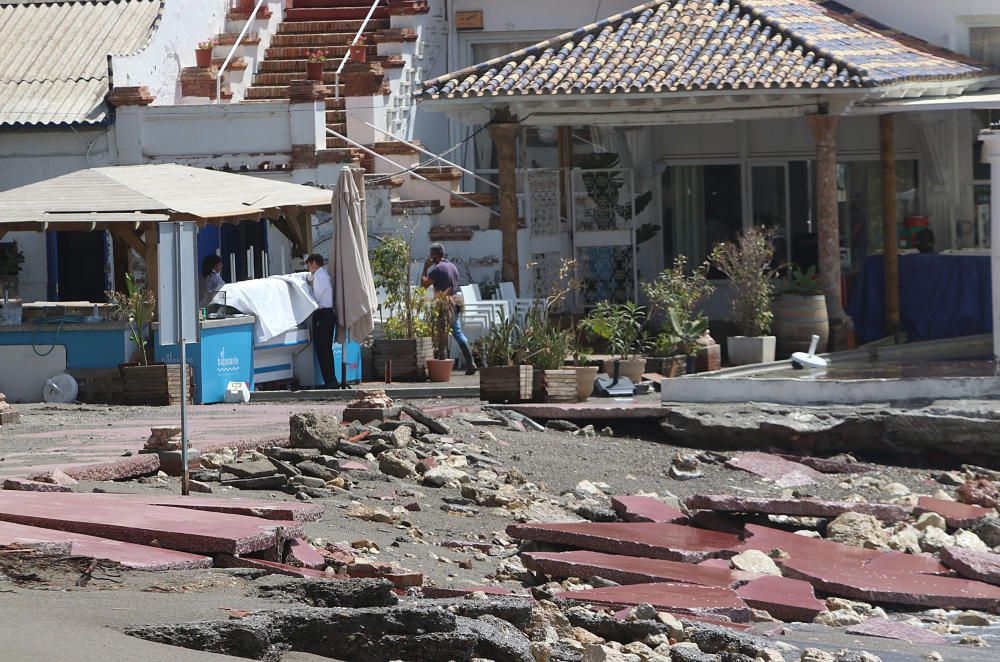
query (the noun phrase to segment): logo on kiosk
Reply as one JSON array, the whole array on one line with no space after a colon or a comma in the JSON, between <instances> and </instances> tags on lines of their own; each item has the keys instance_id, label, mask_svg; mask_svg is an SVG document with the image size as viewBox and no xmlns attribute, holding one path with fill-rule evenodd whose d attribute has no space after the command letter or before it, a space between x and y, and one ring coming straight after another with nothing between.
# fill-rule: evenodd
<instances>
[{"instance_id":1,"label":"logo on kiosk","mask_svg":"<svg viewBox=\"0 0 1000 662\"><path fill-rule=\"evenodd\" d=\"M221 374L226 374L238 372L240 368L239 356L227 357L224 348L220 349L217 361L217 371Z\"/></svg>"}]
</instances>

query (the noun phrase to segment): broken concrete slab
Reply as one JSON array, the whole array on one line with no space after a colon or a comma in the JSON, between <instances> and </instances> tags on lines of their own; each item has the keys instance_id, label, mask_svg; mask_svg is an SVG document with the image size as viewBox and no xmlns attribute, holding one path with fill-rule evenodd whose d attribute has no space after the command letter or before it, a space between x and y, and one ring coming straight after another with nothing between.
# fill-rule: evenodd
<instances>
[{"instance_id":1,"label":"broken concrete slab","mask_svg":"<svg viewBox=\"0 0 1000 662\"><path fill-rule=\"evenodd\" d=\"M668 523L589 523L538 524L515 524L507 527L507 534L515 538L568 546L608 553L694 563L709 558L733 555L728 550L739 545L739 540L733 535Z\"/></svg>"},{"instance_id":2,"label":"broken concrete slab","mask_svg":"<svg viewBox=\"0 0 1000 662\"><path fill-rule=\"evenodd\" d=\"M116 499L111 495L69 494L45 494L5 491L0 493L0 521L4 521L89 535L138 544L156 544L164 548L187 552L239 554L270 549L286 538L303 537L301 524L293 521L264 520L259 518L206 511L193 512L187 509L153 506L126 499Z\"/></svg>"},{"instance_id":3,"label":"broken concrete slab","mask_svg":"<svg viewBox=\"0 0 1000 662\"><path fill-rule=\"evenodd\" d=\"M941 561L947 566L963 577L995 585L1000 586L1000 554L976 551L952 546L945 546L940 553Z\"/></svg>"},{"instance_id":4,"label":"broken concrete slab","mask_svg":"<svg viewBox=\"0 0 1000 662\"><path fill-rule=\"evenodd\" d=\"M842 559L815 557L786 559L782 561L783 573L787 576L807 581L820 591L843 597L873 603L887 603L929 608L989 609L995 607L1000 597L1000 588L976 581L933 575L885 570L874 570Z\"/></svg>"},{"instance_id":5,"label":"broken concrete slab","mask_svg":"<svg viewBox=\"0 0 1000 662\"><path fill-rule=\"evenodd\" d=\"M944 517L948 527L953 529L962 528L971 528L976 526L986 517L996 515L996 510L992 508L921 496L914 510L915 514L930 512L936 513Z\"/></svg>"},{"instance_id":6,"label":"broken concrete slab","mask_svg":"<svg viewBox=\"0 0 1000 662\"><path fill-rule=\"evenodd\" d=\"M945 575L950 574L949 570L930 554L923 553L919 554L912 554L900 552L886 552L864 563L865 567L871 570L902 572L921 574Z\"/></svg>"},{"instance_id":7,"label":"broken concrete slab","mask_svg":"<svg viewBox=\"0 0 1000 662\"><path fill-rule=\"evenodd\" d=\"M315 569L325 569L327 563L326 558L322 554L306 541L301 539L293 539L288 542L287 561L292 565Z\"/></svg>"},{"instance_id":8,"label":"broken concrete slab","mask_svg":"<svg viewBox=\"0 0 1000 662\"><path fill-rule=\"evenodd\" d=\"M270 574L302 578L322 580L340 580L347 579L346 575L338 575L333 573L315 569L294 566L287 564L255 558L237 556L229 554L216 554L214 558L215 566L222 568L248 568L262 570Z\"/></svg>"},{"instance_id":9,"label":"broken concrete slab","mask_svg":"<svg viewBox=\"0 0 1000 662\"><path fill-rule=\"evenodd\" d=\"M910 624L890 620L885 618L877 617L847 628L845 633L850 634L877 637L923 644L940 645L947 643L947 639L938 633Z\"/></svg>"},{"instance_id":10,"label":"broken concrete slab","mask_svg":"<svg viewBox=\"0 0 1000 662\"><path fill-rule=\"evenodd\" d=\"M779 487L793 487L811 485L823 479L823 474L811 468L799 463L790 461L776 455L757 452L746 452L737 455L726 462L727 466L749 472L772 481Z\"/></svg>"},{"instance_id":11,"label":"broken concrete slab","mask_svg":"<svg viewBox=\"0 0 1000 662\"><path fill-rule=\"evenodd\" d=\"M0 522L0 545L12 545L32 547L46 553L69 554L116 562L128 567L143 570L174 570L208 568L212 566L212 558L150 546L126 543L99 537L7 522Z\"/></svg>"},{"instance_id":12,"label":"broken concrete slab","mask_svg":"<svg viewBox=\"0 0 1000 662\"><path fill-rule=\"evenodd\" d=\"M428 414L421 409L410 404L404 404L400 406L400 410L415 421L424 425L429 429L431 433L447 435L451 433L451 429L448 425L436 418Z\"/></svg>"},{"instance_id":13,"label":"broken concrete slab","mask_svg":"<svg viewBox=\"0 0 1000 662\"><path fill-rule=\"evenodd\" d=\"M664 582L684 583L729 588L740 581L727 569L672 561L586 551L555 552L523 552L521 558L526 568L551 576L563 578L574 577L585 579L596 576L622 584L634 584Z\"/></svg>"},{"instance_id":14,"label":"broken concrete slab","mask_svg":"<svg viewBox=\"0 0 1000 662\"><path fill-rule=\"evenodd\" d=\"M855 461L852 456L844 456L828 458L815 457L806 455L796 455L777 453L775 454L787 460L800 463L826 474L842 474L867 473L875 470L874 466Z\"/></svg>"},{"instance_id":15,"label":"broken concrete slab","mask_svg":"<svg viewBox=\"0 0 1000 662\"><path fill-rule=\"evenodd\" d=\"M826 610L825 603L816 598L812 585L805 581L776 576L765 576L751 581L735 590L737 595L750 607L765 611L775 618L785 621L810 622L821 612Z\"/></svg>"},{"instance_id":16,"label":"broken concrete slab","mask_svg":"<svg viewBox=\"0 0 1000 662\"><path fill-rule=\"evenodd\" d=\"M73 491L70 488L62 485L14 477L4 479L2 485L2 490L34 492L53 493L68 493Z\"/></svg>"},{"instance_id":17,"label":"broken concrete slab","mask_svg":"<svg viewBox=\"0 0 1000 662\"><path fill-rule=\"evenodd\" d=\"M287 483L287 478L281 474L275 474L270 476L250 478L225 479L221 481L222 486L245 490L268 490L282 487Z\"/></svg>"},{"instance_id":18,"label":"broken concrete slab","mask_svg":"<svg viewBox=\"0 0 1000 662\"><path fill-rule=\"evenodd\" d=\"M760 525L746 524L743 541L732 549L735 554L751 549L758 550L768 554L777 549L792 558L823 558L849 560L860 566L884 553L878 551L851 546L832 541L802 536Z\"/></svg>"},{"instance_id":19,"label":"broken concrete slab","mask_svg":"<svg viewBox=\"0 0 1000 662\"><path fill-rule=\"evenodd\" d=\"M816 517L835 517L845 512L852 512L871 515L884 522L895 523L907 519L910 513L909 509L894 504L860 503L805 498L799 499L784 499L731 495L703 495L699 494L686 498L685 505L690 509L702 509L714 511Z\"/></svg>"},{"instance_id":20,"label":"broken concrete slab","mask_svg":"<svg viewBox=\"0 0 1000 662\"><path fill-rule=\"evenodd\" d=\"M324 510L322 505L298 502L287 502L259 499L227 498L225 499L173 496L137 495L101 495L93 498L129 499L145 504L250 516L273 520L308 522L317 521L322 517Z\"/></svg>"},{"instance_id":21,"label":"broken concrete slab","mask_svg":"<svg viewBox=\"0 0 1000 662\"><path fill-rule=\"evenodd\" d=\"M687 521L686 514L652 497L642 496L614 496L611 500L612 506L617 515L628 522L645 522L682 523Z\"/></svg>"},{"instance_id":22,"label":"broken concrete slab","mask_svg":"<svg viewBox=\"0 0 1000 662\"><path fill-rule=\"evenodd\" d=\"M679 614L688 614L700 616L724 616L738 623L747 623L750 617L750 609L731 589L718 587L671 583L650 583L576 591L567 591L554 596L555 601L604 606L618 609L645 604L651 605L658 610Z\"/></svg>"},{"instance_id":23,"label":"broken concrete slab","mask_svg":"<svg viewBox=\"0 0 1000 662\"><path fill-rule=\"evenodd\" d=\"M313 607L324 608L342 607L355 608L390 606L398 604L398 598L392 591L393 587L390 582L378 579L308 578L293 578L287 575L273 575L269 578L259 580L253 585L257 595L263 598L300 602Z\"/></svg>"}]
</instances>

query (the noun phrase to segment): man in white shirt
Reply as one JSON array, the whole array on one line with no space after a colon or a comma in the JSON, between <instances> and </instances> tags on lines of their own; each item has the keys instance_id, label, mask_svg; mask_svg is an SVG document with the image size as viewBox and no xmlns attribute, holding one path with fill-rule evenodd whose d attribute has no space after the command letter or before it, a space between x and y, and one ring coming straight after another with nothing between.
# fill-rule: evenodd
<instances>
[{"instance_id":1,"label":"man in white shirt","mask_svg":"<svg viewBox=\"0 0 1000 662\"><path fill-rule=\"evenodd\" d=\"M332 280L325 266L324 258L316 253L307 257L306 263L314 296L319 306L312 314L311 320L313 342L317 359L319 363L325 388L335 388L335 380L333 344L336 322L336 316L333 304L333 293Z\"/></svg>"}]
</instances>

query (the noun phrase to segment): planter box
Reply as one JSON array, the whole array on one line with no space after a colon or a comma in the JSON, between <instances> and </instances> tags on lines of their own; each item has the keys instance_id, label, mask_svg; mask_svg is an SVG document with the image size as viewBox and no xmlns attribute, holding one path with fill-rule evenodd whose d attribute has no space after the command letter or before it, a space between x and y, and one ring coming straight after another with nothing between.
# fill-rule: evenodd
<instances>
[{"instance_id":1,"label":"planter box","mask_svg":"<svg viewBox=\"0 0 1000 662\"><path fill-rule=\"evenodd\" d=\"M775 362L776 336L751 337L741 336L734 336L727 339L727 344L729 363L733 366Z\"/></svg>"},{"instance_id":2,"label":"planter box","mask_svg":"<svg viewBox=\"0 0 1000 662\"><path fill-rule=\"evenodd\" d=\"M90 404L100 404L119 405L124 404L124 385L121 370L113 367L112 369L76 369L68 371L77 381L79 387L78 400Z\"/></svg>"},{"instance_id":3,"label":"planter box","mask_svg":"<svg viewBox=\"0 0 1000 662\"><path fill-rule=\"evenodd\" d=\"M533 383L533 368L528 365L517 366L485 367L480 369L480 398L493 403L517 403L529 401L532 397Z\"/></svg>"},{"instance_id":4,"label":"planter box","mask_svg":"<svg viewBox=\"0 0 1000 662\"><path fill-rule=\"evenodd\" d=\"M646 357L645 373L656 373L661 375L666 378L671 378L683 376L687 374L687 357L682 355L667 357Z\"/></svg>"},{"instance_id":5,"label":"planter box","mask_svg":"<svg viewBox=\"0 0 1000 662\"><path fill-rule=\"evenodd\" d=\"M699 349L696 356L696 372L699 373L721 370L721 346L717 344L713 344Z\"/></svg>"},{"instance_id":6,"label":"planter box","mask_svg":"<svg viewBox=\"0 0 1000 662\"><path fill-rule=\"evenodd\" d=\"M411 340L375 340L373 356L374 362L374 373L377 381L386 381L386 363L391 361L391 380L396 381L425 381L427 377L426 361L433 358L433 348L430 338L419 338Z\"/></svg>"},{"instance_id":7,"label":"planter box","mask_svg":"<svg viewBox=\"0 0 1000 662\"><path fill-rule=\"evenodd\" d=\"M136 364L123 364L118 367L122 375L124 404L133 405L166 406L180 403L181 392L180 365L152 364L144 366ZM195 387L192 367L188 365L188 383L187 402L192 404Z\"/></svg>"},{"instance_id":8,"label":"planter box","mask_svg":"<svg viewBox=\"0 0 1000 662\"><path fill-rule=\"evenodd\" d=\"M575 370L533 370L532 397L533 402L556 403L570 403L577 402L577 379Z\"/></svg>"}]
</instances>

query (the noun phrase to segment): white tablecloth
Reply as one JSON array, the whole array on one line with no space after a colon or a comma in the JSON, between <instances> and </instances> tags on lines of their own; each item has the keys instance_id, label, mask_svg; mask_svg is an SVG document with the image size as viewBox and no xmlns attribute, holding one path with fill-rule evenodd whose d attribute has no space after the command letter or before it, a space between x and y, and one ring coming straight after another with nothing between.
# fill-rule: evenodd
<instances>
[{"instance_id":1,"label":"white tablecloth","mask_svg":"<svg viewBox=\"0 0 1000 662\"><path fill-rule=\"evenodd\" d=\"M274 276L224 285L219 293L225 293L225 304L247 314L252 314L256 317L255 338L256 343L263 343L296 326L307 319L318 306L311 292L311 287L305 278L306 274L293 274L284 276ZM223 303L223 298L218 292L212 303L219 304Z\"/></svg>"}]
</instances>

